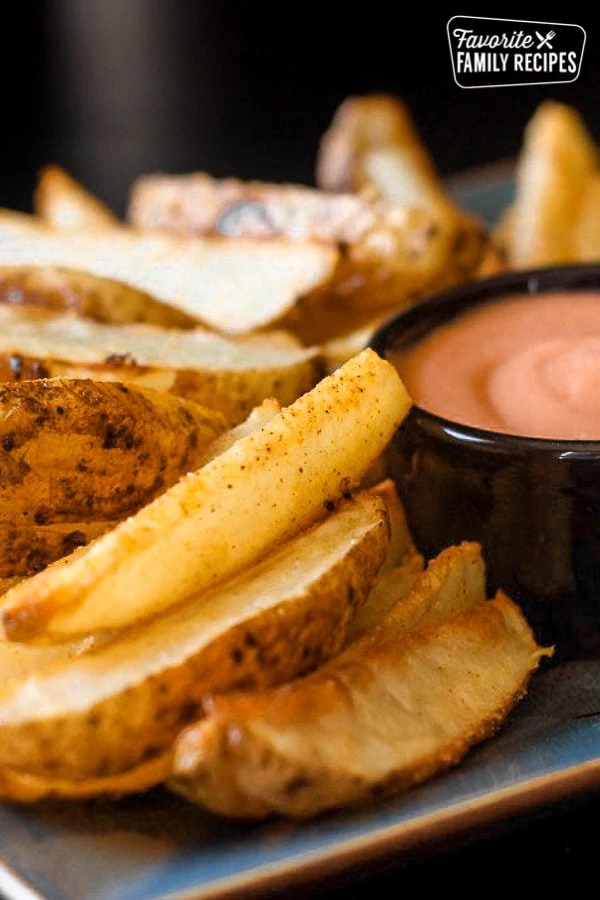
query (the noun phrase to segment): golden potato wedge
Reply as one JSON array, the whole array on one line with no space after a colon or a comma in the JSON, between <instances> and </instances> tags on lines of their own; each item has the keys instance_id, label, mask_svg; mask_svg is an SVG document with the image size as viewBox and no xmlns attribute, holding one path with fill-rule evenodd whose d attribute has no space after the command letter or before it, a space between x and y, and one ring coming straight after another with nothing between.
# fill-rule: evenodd
<instances>
[{"instance_id":1,"label":"golden potato wedge","mask_svg":"<svg viewBox=\"0 0 600 900\"><path fill-rule=\"evenodd\" d=\"M156 300L153 296L121 282L96 276L87 272L51 266L21 265L0 265L0 308L23 308L32 319L35 312L70 312L101 322L117 324L139 322L174 328L184 328L196 326L195 318Z\"/></svg>"},{"instance_id":2,"label":"golden potato wedge","mask_svg":"<svg viewBox=\"0 0 600 900\"><path fill-rule=\"evenodd\" d=\"M254 340L237 341L200 329L180 330L140 324L108 325L76 318L67 314L33 318L21 309L0 308L0 376L2 380L42 377L88 378L97 381L119 381L165 391L220 411L231 425L243 420L253 408L270 396L286 406L314 385L322 373L319 350L291 346L291 341L279 332L270 339L268 334Z\"/></svg>"},{"instance_id":3,"label":"golden potato wedge","mask_svg":"<svg viewBox=\"0 0 600 900\"><path fill-rule=\"evenodd\" d=\"M434 215L412 203L375 202L361 195L331 194L301 186L214 179L202 172L183 176L147 176L137 181L132 190L129 215L135 227L184 235L222 233L238 239L273 239L283 236L296 243L313 240L332 245L339 253L338 263L330 279L290 310L282 321L307 343L314 343L347 328L371 321L378 313L412 303L419 298L461 280L475 270L481 257L484 239L483 227L474 218L469 219L468 239L460 243L441 232L437 209Z\"/></svg>"},{"instance_id":4,"label":"golden potato wedge","mask_svg":"<svg viewBox=\"0 0 600 900\"><path fill-rule=\"evenodd\" d=\"M516 193L510 217L510 238L508 244L508 263L511 268L525 268L577 261L576 231L590 182L600 174L598 148L581 117L573 107L553 101L545 101L538 108L526 126L523 145L516 166Z\"/></svg>"},{"instance_id":5,"label":"golden potato wedge","mask_svg":"<svg viewBox=\"0 0 600 900\"><path fill-rule=\"evenodd\" d=\"M76 269L98 277L112 279L152 296L162 303L214 330L230 334L243 334L278 323L299 300L329 281L337 266L339 253L334 247L313 241L242 239L232 240L219 236L185 238L159 233L141 233L128 229L94 232L59 232L38 224L15 222L12 216L0 215L0 265L54 267Z\"/></svg>"},{"instance_id":6,"label":"golden potato wedge","mask_svg":"<svg viewBox=\"0 0 600 900\"><path fill-rule=\"evenodd\" d=\"M77 796L91 780L91 794L100 793L101 778L109 782L167 753L181 727L195 717L204 695L244 687L267 687L314 668L340 648L354 611L365 600L387 551L389 528L383 498L366 493L344 503L324 520L283 545L231 581L202 596L191 598L176 610L121 634L106 644L73 659L31 672L26 679L12 679L0 694L0 794L12 796L10 785L13 775L51 781L50 792Z\"/></svg>"},{"instance_id":7,"label":"golden potato wedge","mask_svg":"<svg viewBox=\"0 0 600 900\"><path fill-rule=\"evenodd\" d=\"M68 557L16 586L3 597L2 619L7 635L14 640L61 640L94 631L127 625L156 613L231 576L318 519L358 483L374 459L379 456L412 404L393 366L367 349L271 419L265 427L238 442L209 464L189 474L139 512L72 557Z\"/></svg>"},{"instance_id":8,"label":"golden potato wedge","mask_svg":"<svg viewBox=\"0 0 600 900\"><path fill-rule=\"evenodd\" d=\"M423 586L427 571L375 628L312 674L272 689L213 697L204 703L205 719L183 731L176 743L171 788L218 814L240 818L262 818L273 813L299 819L410 788L461 761L473 745L494 733L526 691L529 680L548 650L539 646L519 607L501 593L492 600L485 599L483 578L476 576L473 554L458 547L448 574L454 584L442 583L435 596ZM405 605L412 611L408 619L401 609Z\"/></svg>"},{"instance_id":9,"label":"golden potato wedge","mask_svg":"<svg viewBox=\"0 0 600 900\"><path fill-rule=\"evenodd\" d=\"M177 481L182 474L194 468L204 450L227 427L223 416L189 401L147 388L87 380L43 379L0 384L0 477L3 487L0 497L0 525L7 533L56 523L105 522L119 520L136 511Z\"/></svg>"},{"instance_id":10,"label":"golden potato wedge","mask_svg":"<svg viewBox=\"0 0 600 900\"><path fill-rule=\"evenodd\" d=\"M358 192L366 190L370 196L374 195L412 207L454 211L455 205L416 127L412 114L400 97L389 94L374 93L369 95L348 97L337 109L330 127L321 139L316 168L317 183L325 190L335 192Z\"/></svg>"},{"instance_id":11,"label":"golden potato wedge","mask_svg":"<svg viewBox=\"0 0 600 900\"><path fill-rule=\"evenodd\" d=\"M106 204L93 195L60 166L48 163L40 172L34 192L33 204L35 213L43 219L49 226L58 230L71 232L82 231L92 231L119 227L120 223L118 218Z\"/></svg>"}]
</instances>

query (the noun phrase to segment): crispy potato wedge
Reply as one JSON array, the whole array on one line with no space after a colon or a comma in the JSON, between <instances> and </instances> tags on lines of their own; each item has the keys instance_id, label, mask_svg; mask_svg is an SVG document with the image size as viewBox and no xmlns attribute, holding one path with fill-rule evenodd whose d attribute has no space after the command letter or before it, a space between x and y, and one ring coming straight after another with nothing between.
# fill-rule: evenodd
<instances>
[{"instance_id":1,"label":"crispy potato wedge","mask_svg":"<svg viewBox=\"0 0 600 900\"><path fill-rule=\"evenodd\" d=\"M132 191L129 215L134 225L141 229L155 229L185 235L221 232L237 239L252 238L273 240L283 236L296 243L313 240L329 244L339 252L338 263L329 281L288 311L283 322L309 344L340 333L340 321L347 329L353 320L356 327L370 321L380 312L412 303L419 298L463 279L476 269L482 252L484 237L483 227L474 219L470 219L469 238L461 248L440 231L437 215L409 204L371 200L363 196L348 194L335 195L300 186L241 181L234 179L217 180L204 173L182 176L147 176L137 181Z\"/></svg>"},{"instance_id":2,"label":"crispy potato wedge","mask_svg":"<svg viewBox=\"0 0 600 900\"><path fill-rule=\"evenodd\" d=\"M0 214L0 265L53 267L75 269L103 278L113 279L152 296L162 303L212 329L229 334L243 334L278 323L301 299L330 281L338 263L339 253L334 247L314 241L240 239L233 241L220 236L185 238L159 233L139 233L132 229L93 232L61 233L39 224L24 223Z\"/></svg>"},{"instance_id":3,"label":"crispy potato wedge","mask_svg":"<svg viewBox=\"0 0 600 900\"><path fill-rule=\"evenodd\" d=\"M411 207L455 211L455 205L416 127L413 117L405 103L397 95L376 94L348 97L338 108L329 128L321 139L316 169L317 184L325 190L335 192L360 192L366 190L370 194Z\"/></svg>"},{"instance_id":4,"label":"crispy potato wedge","mask_svg":"<svg viewBox=\"0 0 600 900\"><path fill-rule=\"evenodd\" d=\"M0 477L4 486L0 496L0 525L5 531L5 541L11 531L58 523L106 522L122 519L146 504L177 481L182 474L194 468L207 446L226 429L223 415L186 400L146 388L87 380L43 379L0 384Z\"/></svg>"},{"instance_id":5,"label":"crispy potato wedge","mask_svg":"<svg viewBox=\"0 0 600 900\"><path fill-rule=\"evenodd\" d=\"M60 166L50 164L43 167L38 177L33 200L34 212L39 216L51 227L61 231L73 232L80 231L92 231L119 227L120 221L108 206L93 195Z\"/></svg>"},{"instance_id":6,"label":"crispy potato wedge","mask_svg":"<svg viewBox=\"0 0 600 900\"><path fill-rule=\"evenodd\" d=\"M68 314L33 318L21 309L0 308L0 378L6 381L19 378L56 377L126 382L165 391L219 411L230 424L237 424L268 396L286 406L315 385L322 371L319 350L294 346L286 337L277 332L270 341L268 333L254 340L237 341L200 329L181 330L141 324L109 325L76 318Z\"/></svg>"},{"instance_id":7,"label":"crispy potato wedge","mask_svg":"<svg viewBox=\"0 0 600 900\"><path fill-rule=\"evenodd\" d=\"M206 466L189 474L147 506L90 545L16 586L3 597L2 619L7 636L15 640L63 640L93 631L127 625L167 608L231 576L324 515L339 500L357 485L373 460L379 456L412 404L394 367L367 349L282 411L257 432L241 440Z\"/></svg>"},{"instance_id":8,"label":"crispy potato wedge","mask_svg":"<svg viewBox=\"0 0 600 900\"><path fill-rule=\"evenodd\" d=\"M157 300L149 294L118 281L100 277L78 270L51 266L11 265L0 265L0 307L23 308L32 319L35 312L69 312L101 322L116 324L138 322L173 328L187 328L197 325L194 318Z\"/></svg>"},{"instance_id":9,"label":"crispy potato wedge","mask_svg":"<svg viewBox=\"0 0 600 900\"><path fill-rule=\"evenodd\" d=\"M538 108L526 126L523 144L516 165L516 193L509 220L509 238L506 245L509 267L517 269L578 261L577 229L590 183L600 175L598 148L581 117L572 107L553 101L545 101Z\"/></svg>"},{"instance_id":10,"label":"crispy potato wedge","mask_svg":"<svg viewBox=\"0 0 600 900\"><path fill-rule=\"evenodd\" d=\"M366 492L345 503L323 521L283 545L231 581L202 596L191 598L176 610L126 632L83 655L30 673L26 679L13 679L0 694L0 795L12 796L10 785L12 775L63 782L62 791L55 787L52 792L73 795L63 784L71 782L80 793L91 780L91 794L100 793L98 778L112 780L168 752L181 727L196 716L203 695L243 687L264 687L287 680L320 664L340 648L354 611L366 598L387 552L389 528L384 499Z\"/></svg>"},{"instance_id":11,"label":"crispy potato wedge","mask_svg":"<svg viewBox=\"0 0 600 900\"><path fill-rule=\"evenodd\" d=\"M472 746L495 732L525 692L530 678L547 650L539 646L519 607L501 593L493 600L485 600L482 566L469 550L450 548L454 558L436 592L426 583L429 569L376 627L312 674L270 690L217 696L204 703L205 719L183 731L176 743L171 788L218 814L240 818L262 818L273 813L299 819L407 789L461 761Z\"/></svg>"}]
</instances>

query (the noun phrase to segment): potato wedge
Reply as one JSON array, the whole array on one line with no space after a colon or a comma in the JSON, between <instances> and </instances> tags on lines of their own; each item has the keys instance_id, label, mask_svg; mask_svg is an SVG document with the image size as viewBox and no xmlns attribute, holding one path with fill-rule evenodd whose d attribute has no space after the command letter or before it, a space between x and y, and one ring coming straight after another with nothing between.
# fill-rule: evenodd
<instances>
[{"instance_id":1,"label":"potato wedge","mask_svg":"<svg viewBox=\"0 0 600 900\"><path fill-rule=\"evenodd\" d=\"M184 328L196 325L194 318L157 300L149 294L118 281L100 277L79 270L49 266L12 265L0 265L0 307L23 308L31 318L36 313L70 311L78 315L102 322L117 324L139 322L174 328Z\"/></svg>"},{"instance_id":2,"label":"potato wedge","mask_svg":"<svg viewBox=\"0 0 600 900\"><path fill-rule=\"evenodd\" d=\"M600 174L598 147L577 111L571 107L554 101L544 101L526 126L523 145L517 161L515 200L511 208L508 248L508 263L511 268L525 268L577 261L576 231L590 182Z\"/></svg>"},{"instance_id":3,"label":"potato wedge","mask_svg":"<svg viewBox=\"0 0 600 900\"><path fill-rule=\"evenodd\" d=\"M299 300L329 282L338 262L339 254L336 249L323 243L280 240L241 239L233 241L217 236L202 238L184 238L158 233L139 233L130 228L90 233L60 233L42 225L17 222L10 216L0 216L0 265L53 267L75 269L103 278L113 279L152 296L162 303L212 329L229 334L244 334L279 322Z\"/></svg>"},{"instance_id":4,"label":"potato wedge","mask_svg":"<svg viewBox=\"0 0 600 900\"><path fill-rule=\"evenodd\" d=\"M92 231L119 227L120 221L107 205L93 195L60 166L50 164L43 167L39 175L34 194L34 210L49 226L58 230L71 232L82 231Z\"/></svg>"},{"instance_id":5,"label":"potato wedge","mask_svg":"<svg viewBox=\"0 0 600 900\"><path fill-rule=\"evenodd\" d=\"M338 192L359 192L366 190L370 196L374 195L412 207L454 211L455 205L417 129L411 112L398 96L374 93L369 95L348 97L337 109L331 124L321 139L316 169L316 181L323 190Z\"/></svg>"},{"instance_id":6,"label":"potato wedge","mask_svg":"<svg viewBox=\"0 0 600 900\"><path fill-rule=\"evenodd\" d=\"M10 797L10 774L48 780L56 786L49 792L78 795L92 779L92 794L101 792L99 779L113 779L167 753L181 726L195 717L203 695L243 687L263 687L287 680L320 664L340 648L354 611L365 600L388 549L389 529L384 501L373 494L363 493L235 578L207 594L190 599L178 609L124 633L91 652L12 681L0 695L0 793Z\"/></svg>"},{"instance_id":7,"label":"potato wedge","mask_svg":"<svg viewBox=\"0 0 600 900\"><path fill-rule=\"evenodd\" d=\"M223 416L189 401L146 388L87 380L43 379L0 384L0 477L3 487L0 497L0 528L17 531L57 523L104 522L123 519L146 504L177 481L182 474L194 468L204 450L227 427Z\"/></svg>"},{"instance_id":8,"label":"potato wedge","mask_svg":"<svg viewBox=\"0 0 600 900\"><path fill-rule=\"evenodd\" d=\"M241 440L208 465L188 475L135 515L72 557L67 557L13 588L4 596L2 619L7 636L16 640L62 640L92 631L127 625L156 613L231 576L318 519L358 483L374 459L379 456L412 404L393 366L367 349L275 416L263 429Z\"/></svg>"},{"instance_id":9,"label":"potato wedge","mask_svg":"<svg viewBox=\"0 0 600 900\"><path fill-rule=\"evenodd\" d=\"M458 550L448 573L455 587L443 582L435 596L423 589L427 571L379 625L314 673L277 688L214 697L204 703L207 718L185 730L176 742L171 788L218 814L240 818L262 818L273 813L299 819L407 789L461 761L472 746L495 732L525 692L530 678L547 650L539 646L519 607L501 593L493 600L485 600L483 578L473 578L473 560ZM412 606L412 615L395 617L395 610Z\"/></svg>"},{"instance_id":10,"label":"potato wedge","mask_svg":"<svg viewBox=\"0 0 600 900\"><path fill-rule=\"evenodd\" d=\"M118 381L162 390L217 410L232 424L240 423L253 408L269 396L287 406L314 385L322 372L318 349L289 346L289 340L280 335L271 341L266 333L262 340L235 341L201 329L179 330L139 324L110 325L79 319L67 314L45 317L43 321L20 310L0 307L0 375L2 379L46 377L88 378L97 381Z\"/></svg>"},{"instance_id":11,"label":"potato wedge","mask_svg":"<svg viewBox=\"0 0 600 900\"><path fill-rule=\"evenodd\" d=\"M419 298L463 279L476 269L483 250L484 228L474 219L470 219L469 239L460 247L440 232L438 217L412 203L375 202L363 196L348 194L330 194L301 186L239 181L235 179L217 180L202 172L184 176L147 176L137 181L132 190L129 214L134 225L141 229L157 229L184 235L220 232L236 239L252 238L273 240L281 235L296 243L313 240L329 244L339 252L338 264L329 281L291 309L283 322L300 336L305 343L315 343L339 332L353 321L356 327L370 321L381 312L412 303Z\"/></svg>"}]
</instances>

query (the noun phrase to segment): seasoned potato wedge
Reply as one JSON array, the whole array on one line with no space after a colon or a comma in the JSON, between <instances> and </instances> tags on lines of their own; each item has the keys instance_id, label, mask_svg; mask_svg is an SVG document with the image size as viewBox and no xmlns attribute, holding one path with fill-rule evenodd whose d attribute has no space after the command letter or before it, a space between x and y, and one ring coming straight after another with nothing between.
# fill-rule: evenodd
<instances>
[{"instance_id":1,"label":"seasoned potato wedge","mask_svg":"<svg viewBox=\"0 0 600 900\"><path fill-rule=\"evenodd\" d=\"M195 717L204 695L243 687L264 687L287 680L320 664L340 648L355 610L365 599L386 554L389 538L388 516L382 498L366 493L344 504L322 522L288 542L231 581L202 596L191 598L176 610L126 632L86 654L30 673L27 679L13 679L0 695L0 795L13 796L11 781L19 776L47 781L48 792L77 797L91 780L90 793L102 793L102 779L107 779L109 792L116 778L166 754L181 727Z\"/></svg>"},{"instance_id":2,"label":"seasoned potato wedge","mask_svg":"<svg viewBox=\"0 0 600 900\"><path fill-rule=\"evenodd\" d=\"M101 201L93 195L60 166L50 164L43 167L39 175L34 194L34 211L50 226L60 231L97 230L118 227L120 223L118 217Z\"/></svg>"},{"instance_id":3,"label":"seasoned potato wedge","mask_svg":"<svg viewBox=\"0 0 600 900\"><path fill-rule=\"evenodd\" d=\"M303 298L329 283L338 263L339 253L334 247L314 241L239 239L235 241L219 236L185 238L159 233L141 233L126 228L96 232L58 232L39 224L0 214L0 265L53 267L77 269L98 277L112 279L151 296L201 325L227 334L243 334L278 323Z\"/></svg>"},{"instance_id":4,"label":"seasoned potato wedge","mask_svg":"<svg viewBox=\"0 0 600 900\"><path fill-rule=\"evenodd\" d=\"M437 212L433 215L418 204L376 201L360 195L324 193L304 186L245 182L234 179L216 180L203 172L185 176L148 176L138 180L132 191L129 214L135 226L144 229L158 229L185 235L221 232L237 239L286 237L295 243L312 240L323 242L339 250L339 261L329 281L287 312L284 322L310 344L340 333L340 322L347 328L350 316L356 327L369 322L384 310L398 308L469 276L477 267L483 251L484 229L474 218L469 218L468 240L459 248L453 237L448 241L439 226Z\"/></svg>"},{"instance_id":5,"label":"seasoned potato wedge","mask_svg":"<svg viewBox=\"0 0 600 900\"><path fill-rule=\"evenodd\" d=\"M188 475L139 512L72 557L68 557L16 586L3 597L2 620L9 638L19 640L62 640L92 631L127 625L164 609L231 576L324 515L359 482L375 458L379 456L412 404L393 366L367 349L282 411L257 432L241 440L206 466Z\"/></svg>"},{"instance_id":6,"label":"seasoned potato wedge","mask_svg":"<svg viewBox=\"0 0 600 900\"><path fill-rule=\"evenodd\" d=\"M194 467L206 447L226 429L223 415L186 400L146 388L87 380L43 379L0 384L0 476L3 486L0 496L0 528L20 530L57 523L104 522L122 519L146 504Z\"/></svg>"},{"instance_id":7,"label":"seasoned potato wedge","mask_svg":"<svg viewBox=\"0 0 600 900\"><path fill-rule=\"evenodd\" d=\"M252 409L266 398L274 398L286 406L315 385L321 373L319 350L293 346L289 340L278 333L270 340L268 334L252 340L237 341L199 329L183 330L136 324L108 325L80 319L67 314L45 317L43 321L18 310L0 307L0 378L6 380L40 377L90 378L96 381L120 381L162 390L217 410L233 425L242 421Z\"/></svg>"},{"instance_id":8,"label":"seasoned potato wedge","mask_svg":"<svg viewBox=\"0 0 600 900\"><path fill-rule=\"evenodd\" d=\"M461 761L472 745L495 732L524 691L546 650L538 645L518 606L500 593L494 600L485 600L482 562L467 545L445 551L446 578L432 578L428 569L377 626L316 672L271 690L216 696L204 703L205 719L183 731L176 744L171 787L216 813L242 818L262 818L273 813L300 819L409 788Z\"/></svg>"},{"instance_id":9,"label":"seasoned potato wedge","mask_svg":"<svg viewBox=\"0 0 600 900\"><path fill-rule=\"evenodd\" d=\"M196 319L179 310L157 300L149 294L122 282L100 277L78 269L41 265L1 265L0 266L0 307L23 308L31 317L36 310L43 312L69 312L101 322L117 324L136 322L147 323L165 327L184 328L196 325ZM73 259L73 264L78 265L78 261Z\"/></svg>"}]
</instances>

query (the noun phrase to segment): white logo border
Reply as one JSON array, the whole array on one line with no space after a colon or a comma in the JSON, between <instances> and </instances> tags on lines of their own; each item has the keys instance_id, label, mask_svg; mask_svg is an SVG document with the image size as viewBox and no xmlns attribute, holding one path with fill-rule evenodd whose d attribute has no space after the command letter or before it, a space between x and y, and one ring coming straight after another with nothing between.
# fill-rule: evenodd
<instances>
[{"instance_id":1,"label":"white logo border","mask_svg":"<svg viewBox=\"0 0 600 900\"><path fill-rule=\"evenodd\" d=\"M458 87L465 90L509 87L564 84L574 83L579 77L581 70L587 38L587 33L583 27L575 23L566 23L548 22L533 20L517 20L500 18L453 15L448 21L446 27L453 75L455 83ZM451 23L458 18L480 21L501 22L534 25L546 25L579 28L583 34L583 41L578 69L576 74L572 79L555 81L523 82L512 82L504 84L470 85L462 85L457 78L450 32Z\"/></svg>"}]
</instances>

